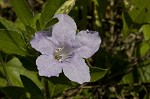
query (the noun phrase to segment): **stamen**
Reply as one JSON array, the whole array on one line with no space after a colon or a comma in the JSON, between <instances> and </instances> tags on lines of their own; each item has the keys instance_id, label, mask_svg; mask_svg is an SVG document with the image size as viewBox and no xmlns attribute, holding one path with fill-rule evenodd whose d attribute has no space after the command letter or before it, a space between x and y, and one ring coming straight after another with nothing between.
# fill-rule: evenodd
<instances>
[{"instance_id":1,"label":"stamen","mask_svg":"<svg viewBox=\"0 0 150 99\"><path fill-rule=\"evenodd\" d=\"M56 50L55 48L54 55L55 60L56 60L60 62L62 62L66 60L67 59L71 58L73 55L66 52L64 48L57 48Z\"/></svg>"}]
</instances>

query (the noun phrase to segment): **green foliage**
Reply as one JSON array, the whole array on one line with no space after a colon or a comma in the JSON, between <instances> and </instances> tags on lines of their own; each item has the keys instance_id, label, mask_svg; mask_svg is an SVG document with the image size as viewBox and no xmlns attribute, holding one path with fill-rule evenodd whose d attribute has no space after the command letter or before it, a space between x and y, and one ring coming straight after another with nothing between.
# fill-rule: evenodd
<instances>
[{"instance_id":1,"label":"green foliage","mask_svg":"<svg viewBox=\"0 0 150 99\"><path fill-rule=\"evenodd\" d=\"M91 67L90 70L91 78L91 82L94 82L100 79L107 73L107 69L104 69L95 67Z\"/></svg>"},{"instance_id":2,"label":"green foliage","mask_svg":"<svg viewBox=\"0 0 150 99\"><path fill-rule=\"evenodd\" d=\"M13 31L20 32L22 32L17 28L16 24L15 26L13 22L12 24L12 22L5 19L1 17L0 18L0 29L9 29Z\"/></svg>"},{"instance_id":3,"label":"green foliage","mask_svg":"<svg viewBox=\"0 0 150 99\"><path fill-rule=\"evenodd\" d=\"M14 23L15 24L11 24L17 27L21 30L25 31L25 27L19 19L16 19ZM8 29L9 29L9 28L8 27Z\"/></svg>"},{"instance_id":4,"label":"green foliage","mask_svg":"<svg viewBox=\"0 0 150 99\"><path fill-rule=\"evenodd\" d=\"M30 93L31 97L31 99L36 99L34 98L39 99L44 98L43 93L42 92L34 82L30 79L25 76L21 75L20 75L22 82L27 91Z\"/></svg>"},{"instance_id":5,"label":"green foliage","mask_svg":"<svg viewBox=\"0 0 150 99\"><path fill-rule=\"evenodd\" d=\"M99 98L104 99L106 98L111 99L122 99L126 98L145 99L150 99L150 93L149 88L150 82L150 22L150 0L45 0L34 0L35 2L28 0L11 0L12 7L15 12L17 18L14 22L14 16L13 12L5 8L5 7L10 9L10 4L3 6L7 3L2 0L0 0L0 5L2 5L1 16L5 17L8 19L0 17L0 93L0 98L2 93L6 96L1 98L22 99L30 98L33 99L48 99L59 98L63 99L68 98L78 98L95 99ZM102 40L102 43L99 50L87 63L90 68L91 82L85 83L81 85L71 81L62 73L57 77L44 78L39 76L37 71L36 60L40 54L33 49L31 47L29 43L32 38L37 31L45 30L49 30L54 24L58 22L58 19L53 18L54 15L60 13L70 14L70 16L76 20L77 26L79 30L84 30L86 29L99 31L100 36ZM4 15L6 15L9 13L9 17ZM13 21L8 21L7 19L12 20Z\"/></svg>"},{"instance_id":6,"label":"green foliage","mask_svg":"<svg viewBox=\"0 0 150 99\"><path fill-rule=\"evenodd\" d=\"M4 87L0 88L0 91L6 95L8 99L10 96L11 98L12 99L18 99L23 98L27 98L26 95L26 90L22 87L8 86L9 87Z\"/></svg>"},{"instance_id":7,"label":"green foliage","mask_svg":"<svg viewBox=\"0 0 150 99\"><path fill-rule=\"evenodd\" d=\"M128 3L129 6L131 3L131 8L126 12L123 13L123 22L124 20L123 25L123 32L125 36L128 36L130 32L134 31L138 31L139 29L142 25L150 22L150 17L149 19L150 11L150 1L148 0L142 0L144 1L138 0L132 0L128 1L129 5Z\"/></svg>"},{"instance_id":8,"label":"green foliage","mask_svg":"<svg viewBox=\"0 0 150 99\"><path fill-rule=\"evenodd\" d=\"M33 17L33 13L27 3L26 0L11 0L12 5L15 12L21 22L26 26L27 25L32 26L32 25L31 21Z\"/></svg>"},{"instance_id":9,"label":"green foliage","mask_svg":"<svg viewBox=\"0 0 150 99\"><path fill-rule=\"evenodd\" d=\"M145 61L139 64L140 65L136 68L138 69L134 69L133 72L130 73L124 76L123 80L122 78L122 83L126 84L141 83L149 83L150 81L150 76L149 75L150 71L149 73L150 65L150 61L148 60Z\"/></svg>"},{"instance_id":10,"label":"green foliage","mask_svg":"<svg viewBox=\"0 0 150 99\"><path fill-rule=\"evenodd\" d=\"M139 76L139 81L143 83L149 83L150 81L150 75L149 77L150 71L149 72L150 66L150 60L147 60L142 63L138 65L141 67L137 70L139 70L140 78Z\"/></svg>"},{"instance_id":11,"label":"green foliage","mask_svg":"<svg viewBox=\"0 0 150 99\"><path fill-rule=\"evenodd\" d=\"M68 14L74 6L75 4L75 0L66 0L68 1L64 2L62 6L60 7L59 8L55 13L56 14Z\"/></svg>"},{"instance_id":12,"label":"green foliage","mask_svg":"<svg viewBox=\"0 0 150 99\"><path fill-rule=\"evenodd\" d=\"M1 29L0 32L0 49L6 53L11 54L15 54L25 56L27 54L26 45L24 40L21 34L14 31L9 30L5 30Z\"/></svg>"},{"instance_id":13,"label":"green foliage","mask_svg":"<svg viewBox=\"0 0 150 99\"><path fill-rule=\"evenodd\" d=\"M40 23L42 28L44 28L48 21L49 22L51 20L58 8L62 5L65 0L56 0L58 1L54 0L47 0L47 1L44 6L43 11L42 9L41 15L39 19Z\"/></svg>"},{"instance_id":14,"label":"green foliage","mask_svg":"<svg viewBox=\"0 0 150 99\"><path fill-rule=\"evenodd\" d=\"M54 18L48 22L45 26L45 28L50 28L51 25L52 27L52 25L57 23L58 21L58 19L56 18Z\"/></svg>"},{"instance_id":15,"label":"green foliage","mask_svg":"<svg viewBox=\"0 0 150 99\"><path fill-rule=\"evenodd\" d=\"M50 93L49 93L51 98L58 96L59 94L63 94L61 93L66 90L68 88L72 86L73 86L73 85L69 79L62 73L58 76L60 77L53 77L49 78L48 82L49 84L49 89Z\"/></svg>"},{"instance_id":16,"label":"green foliage","mask_svg":"<svg viewBox=\"0 0 150 99\"><path fill-rule=\"evenodd\" d=\"M20 62L18 58L15 57L13 58L9 61L7 63L3 63L3 65L4 65L6 69L8 74L7 74L10 80L10 83L15 86L19 86L22 87L23 86L20 79L20 75L24 75L28 77L34 81L35 81L37 85L41 88L42 88L42 86L37 77L37 73L32 71L29 71L23 67L21 62ZM5 75L3 71L2 65L0 65L0 73L2 73L5 77ZM1 77L1 81L5 80L3 79L6 79ZM3 83L1 83L0 82L0 86L4 86L2 85L1 84ZM5 83L7 84L6 80Z\"/></svg>"},{"instance_id":17,"label":"green foliage","mask_svg":"<svg viewBox=\"0 0 150 99\"><path fill-rule=\"evenodd\" d=\"M29 39L30 40L33 36L35 33L35 29L34 29L31 27L27 25L25 27L27 34L25 32L26 39Z\"/></svg>"},{"instance_id":18,"label":"green foliage","mask_svg":"<svg viewBox=\"0 0 150 99\"><path fill-rule=\"evenodd\" d=\"M56 84L50 81L48 83L49 85L48 89L49 87L49 94L51 98L53 98L58 96L62 94L63 94L64 91L68 89L66 88L69 88L71 86L67 84L69 83L63 84L59 83L60 80L58 80ZM62 82L65 80L60 81Z\"/></svg>"},{"instance_id":19,"label":"green foliage","mask_svg":"<svg viewBox=\"0 0 150 99\"><path fill-rule=\"evenodd\" d=\"M150 44L146 43L148 42L143 42L141 45L139 51L140 49L140 56L145 56L150 50Z\"/></svg>"},{"instance_id":20,"label":"green foliage","mask_svg":"<svg viewBox=\"0 0 150 99\"><path fill-rule=\"evenodd\" d=\"M144 37L145 40L150 40L150 24L145 24L147 25L143 25L143 29Z\"/></svg>"}]
</instances>

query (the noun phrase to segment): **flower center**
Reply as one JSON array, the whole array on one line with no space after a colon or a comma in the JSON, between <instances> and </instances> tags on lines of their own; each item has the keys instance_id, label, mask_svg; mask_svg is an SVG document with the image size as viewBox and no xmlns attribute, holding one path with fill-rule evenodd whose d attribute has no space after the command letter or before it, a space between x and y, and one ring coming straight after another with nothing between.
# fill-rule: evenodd
<instances>
[{"instance_id":1,"label":"flower center","mask_svg":"<svg viewBox=\"0 0 150 99\"><path fill-rule=\"evenodd\" d=\"M54 53L54 57L57 61L61 62L68 58L68 54L65 52L64 48L59 48L55 49Z\"/></svg>"}]
</instances>

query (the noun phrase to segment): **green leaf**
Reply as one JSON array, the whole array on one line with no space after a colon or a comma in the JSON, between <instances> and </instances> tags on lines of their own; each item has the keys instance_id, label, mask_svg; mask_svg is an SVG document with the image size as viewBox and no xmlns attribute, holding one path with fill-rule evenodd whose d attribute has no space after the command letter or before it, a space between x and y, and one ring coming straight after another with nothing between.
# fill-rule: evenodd
<instances>
[{"instance_id":1,"label":"green leaf","mask_svg":"<svg viewBox=\"0 0 150 99\"><path fill-rule=\"evenodd\" d=\"M52 83L56 85L57 84L62 84L66 85L64 84L72 86L71 85L71 81L62 73L58 76L60 77L55 77L55 76L48 79L52 82Z\"/></svg>"},{"instance_id":2,"label":"green leaf","mask_svg":"<svg viewBox=\"0 0 150 99\"><path fill-rule=\"evenodd\" d=\"M18 19L16 19L14 23L15 25L16 26L20 29L24 31L25 31L25 27L22 22Z\"/></svg>"},{"instance_id":3,"label":"green leaf","mask_svg":"<svg viewBox=\"0 0 150 99\"><path fill-rule=\"evenodd\" d=\"M150 70L149 72L150 68L150 60L146 60L144 61L140 63L139 62L138 68L136 68L131 72L123 77L121 83L125 84L140 83L150 83L150 75L149 77L150 73Z\"/></svg>"},{"instance_id":4,"label":"green leaf","mask_svg":"<svg viewBox=\"0 0 150 99\"><path fill-rule=\"evenodd\" d=\"M5 79L0 77L0 87L2 87L7 86L6 81Z\"/></svg>"},{"instance_id":5,"label":"green leaf","mask_svg":"<svg viewBox=\"0 0 150 99\"><path fill-rule=\"evenodd\" d=\"M19 59L22 64L24 68L30 71L37 71L37 67L35 62L36 60L36 58L27 56L25 57L19 57Z\"/></svg>"},{"instance_id":6,"label":"green leaf","mask_svg":"<svg viewBox=\"0 0 150 99\"><path fill-rule=\"evenodd\" d=\"M43 87L38 78L37 73L37 72L30 71L26 69L22 66L22 64L19 60L19 59L15 57L13 58L9 61L7 62L5 66L9 77L10 81L13 86L18 86L22 87L23 86L20 78L20 75L24 75L30 78L31 79L42 89ZM1 73L2 71L3 75L5 75L2 68L2 66L0 66L0 71ZM30 65L31 64L27 65L30 66ZM6 81L5 82L6 84Z\"/></svg>"},{"instance_id":7,"label":"green leaf","mask_svg":"<svg viewBox=\"0 0 150 99\"><path fill-rule=\"evenodd\" d=\"M128 36L129 33L134 31L136 30L137 32L142 25L150 22L150 16L149 18L150 12L150 1L148 0L141 0L143 1L139 0L130 0L129 3L132 4L132 9L129 9L127 13L126 10L123 14L123 32L125 36Z\"/></svg>"},{"instance_id":8,"label":"green leaf","mask_svg":"<svg viewBox=\"0 0 150 99\"><path fill-rule=\"evenodd\" d=\"M136 50L135 48L135 53L137 57L142 57L146 55L150 52L150 44L146 41L143 42L137 45Z\"/></svg>"},{"instance_id":9,"label":"green leaf","mask_svg":"<svg viewBox=\"0 0 150 99\"><path fill-rule=\"evenodd\" d=\"M1 50L6 53L11 54L15 54L19 55L24 56L27 54L26 46L24 41L21 35L21 34L18 33L14 31L8 30L0 30L0 50Z\"/></svg>"},{"instance_id":10,"label":"green leaf","mask_svg":"<svg viewBox=\"0 0 150 99\"><path fill-rule=\"evenodd\" d=\"M145 24L147 25L143 25L143 29L144 39L146 40L150 40L150 24Z\"/></svg>"},{"instance_id":11,"label":"green leaf","mask_svg":"<svg viewBox=\"0 0 150 99\"><path fill-rule=\"evenodd\" d=\"M47 22L49 22L52 18L58 9L65 1L66 0L47 0L47 1L42 11L41 16L39 20L42 28L44 28Z\"/></svg>"},{"instance_id":12,"label":"green leaf","mask_svg":"<svg viewBox=\"0 0 150 99\"><path fill-rule=\"evenodd\" d=\"M91 78L91 82L94 82L102 78L102 76L103 78L106 73L107 73L107 69L104 69L96 67L90 67L90 72Z\"/></svg>"},{"instance_id":13,"label":"green leaf","mask_svg":"<svg viewBox=\"0 0 150 99\"><path fill-rule=\"evenodd\" d=\"M26 95L26 90L25 89L21 87L10 86L8 87L4 87L0 88L0 91L3 93L7 96L9 96L6 98L16 99L20 99L24 98L22 99L27 98ZM16 92L17 92L17 93L16 94Z\"/></svg>"},{"instance_id":14,"label":"green leaf","mask_svg":"<svg viewBox=\"0 0 150 99\"><path fill-rule=\"evenodd\" d=\"M0 29L6 29L18 32L20 32L20 28L19 30L16 25L10 21L7 20L1 17L0 18Z\"/></svg>"},{"instance_id":15,"label":"green leaf","mask_svg":"<svg viewBox=\"0 0 150 99\"><path fill-rule=\"evenodd\" d=\"M56 96L62 93L63 93L63 91L67 89L69 87L73 86L71 81L62 73L58 76L60 77L51 77L48 79L49 87L50 94L51 98Z\"/></svg>"},{"instance_id":16,"label":"green leaf","mask_svg":"<svg viewBox=\"0 0 150 99\"><path fill-rule=\"evenodd\" d=\"M75 4L75 1L77 0L67 0L57 11L55 14L68 14L71 10Z\"/></svg>"},{"instance_id":17,"label":"green leaf","mask_svg":"<svg viewBox=\"0 0 150 99\"><path fill-rule=\"evenodd\" d=\"M33 14L29 6L25 0L11 0L12 5L14 10L16 14L20 20L24 25L28 25L31 26L32 22L31 24L32 17L33 19Z\"/></svg>"},{"instance_id":18,"label":"green leaf","mask_svg":"<svg viewBox=\"0 0 150 99\"><path fill-rule=\"evenodd\" d=\"M50 27L58 22L58 19L56 18L54 18L48 22L45 26L45 28L49 28Z\"/></svg>"},{"instance_id":19,"label":"green leaf","mask_svg":"<svg viewBox=\"0 0 150 99\"><path fill-rule=\"evenodd\" d=\"M67 84L60 84L59 81L61 80L57 81L57 84L55 84L52 82L48 81L49 92L50 96L52 99L57 96L63 93L66 89L70 87L71 86L66 83ZM62 82L65 80L60 81Z\"/></svg>"},{"instance_id":20,"label":"green leaf","mask_svg":"<svg viewBox=\"0 0 150 99\"><path fill-rule=\"evenodd\" d=\"M150 70L149 72L150 68L150 60L146 60L142 63L138 65L141 65L139 67L141 68L138 68L139 74L139 79L140 81L138 82L149 83L150 83L150 75L149 77L150 73Z\"/></svg>"},{"instance_id":21,"label":"green leaf","mask_svg":"<svg viewBox=\"0 0 150 99\"><path fill-rule=\"evenodd\" d=\"M134 83L134 79L135 75L133 72L129 72L131 73L127 74L122 78L121 83L126 84L130 84ZM139 78L138 75L137 77Z\"/></svg>"},{"instance_id":22,"label":"green leaf","mask_svg":"<svg viewBox=\"0 0 150 99\"><path fill-rule=\"evenodd\" d=\"M100 12L98 12L100 16L98 16L104 18L106 13L106 9L109 3L109 1L107 0L93 0L95 1L97 6L98 6L99 9L97 10Z\"/></svg>"},{"instance_id":23,"label":"green leaf","mask_svg":"<svg viewBox=\"0 0 150 99\"><path fill-rule=\"evenodd\" d=\"M41 30L39 19L41 15L41 13L37 13L39 14L34 15L32 22L33 24L32 28L36 30ZM38 26L39 25L37 28L37 22L39 23Z\"/></svg>"},{"instance_id":24,"label":"green leaf","mask_svg":"<svg viewBox=\"0 0 150 99\"><path fill-rule=\"evenodd\" d=\"M40 21L38 19L36 22L36 30L39 31L41 30Z\"/></svg>"},{"instance_id":25,"label":"green leaf","mask_svg":"<svg viewBox=\"0 0 150 99\"><path fill-rule=\"evenodd\" d=\"M31 27L27 25L26 24L25 28L27 32L27 35L26 35L29 40L32 38L35 33L35 29L34 29Z\"/></svg>"},{"instance_id":26,"label":"green leaf","mask_svg":"<svg viewBox=\"0 0 150 99\"><path fill-rule=\"evenodd\" d=\"M145 56L149 51L150 53L150 44L146 43L148 42L143 42L140 46L140 56Z\"/></svg>"},{"instance_id":27,"label":"green leaf","mask_svg":"<svg viewBox=\"0 0 150 99\"><path fill-rule=\"evenodd\" d=\"M24 86L31 95L32 99L34 96L34 98L39 99L43 99L44 97L43 98L43 93L42 92L39 88L32 80L25 76L21 75L20 75L22 82Z\"/></svg>"}]
</instances>

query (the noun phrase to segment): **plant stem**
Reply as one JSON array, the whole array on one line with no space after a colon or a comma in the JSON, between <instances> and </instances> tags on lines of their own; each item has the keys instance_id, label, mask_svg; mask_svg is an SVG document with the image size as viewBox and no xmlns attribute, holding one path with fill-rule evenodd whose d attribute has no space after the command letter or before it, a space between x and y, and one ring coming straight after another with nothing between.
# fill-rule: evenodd
<instances>
[{"instance_id":1,"label":"plant stem","mask_svg":"<svg viewBox=\"0 0 150 99\"><path fill-rule=\"evenodd\" d=\"M0 60L4 73L4 74L6 78L6 80L8 84L8 86L12 86L12 85L9 78L6 68L6 62L5 64L7 57L6 55L4 62L1 54L0 52Z\"/></svg>"},{"instance_id":2,"label":"plant stem","mask_svg":"<svg viewBox=\"0 0 150 99\"><path fill-rule=\"evenodd\" d=\"M44 78L45 89L46 95L46 99L50 99L49 91L49 87L47 79Z\"/></svg>"}]
</instances>

